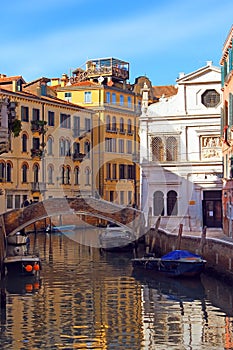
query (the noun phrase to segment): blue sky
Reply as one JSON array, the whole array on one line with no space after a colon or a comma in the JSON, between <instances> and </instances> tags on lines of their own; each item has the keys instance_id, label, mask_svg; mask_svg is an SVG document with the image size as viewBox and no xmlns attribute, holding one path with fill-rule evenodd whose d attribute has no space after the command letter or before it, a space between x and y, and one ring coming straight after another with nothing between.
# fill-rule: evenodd
<instances>
[{"instance_id":1,"label":"blue sky","mask_svg":"<svg viewBox=\"0 0 233 350\"><path fill-rule=\"evenodd\" d=\"M41 0L36 2L31 0L13 0L8 2L1 2L1 38L0 73L11 75L22 75L27 82L42 76L50 78L59 77L64 73L68 74L77 67L83 66L87 59L103 57L113 57L125 60L130 63L130 81L132 84L137 76L147 75L154 85L167 85L174 84L180 72L189 73L205 65L207 60L212 60L214 65L219 65L223 45L233 23L233 0L176 0L132 1L120 0L116 1L92 0Z\"/></svg>"}]
</instances>

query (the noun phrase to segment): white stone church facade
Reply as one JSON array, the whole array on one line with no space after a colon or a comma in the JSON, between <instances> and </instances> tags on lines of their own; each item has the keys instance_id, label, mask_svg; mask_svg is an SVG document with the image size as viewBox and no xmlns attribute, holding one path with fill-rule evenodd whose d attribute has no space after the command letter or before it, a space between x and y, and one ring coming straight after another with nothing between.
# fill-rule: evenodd
<instances>
[{"instance_id":1,"label":"white stone church facade","mask_svg":"<svg viewBox=\"0 0 233 350\"><path fill-rule=\"evenodd\" d=\"M184 224L184 229L192 231L199 230L204 226L211 227L222 227L222 204L221 200L222 180L222 165L220 127L220 120L222 96L221 91L221 73L219 68L212 65L210 60L205 66L189 74L181 74L177 81L177 94L167 98L162 97L159 101L148 106L148 90L146 84L143 90L142 113L140 117L140 162L142 174L141 193L141 206L147 221L148 213L153 226L161 214L161 226L172 231L178 229L180 223Z\"/></svg>"}]
</instances>

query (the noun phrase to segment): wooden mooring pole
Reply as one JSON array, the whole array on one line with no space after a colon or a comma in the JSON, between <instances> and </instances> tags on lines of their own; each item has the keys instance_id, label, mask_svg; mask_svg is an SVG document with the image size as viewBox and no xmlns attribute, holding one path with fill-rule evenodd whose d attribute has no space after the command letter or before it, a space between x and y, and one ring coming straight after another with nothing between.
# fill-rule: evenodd
<instances>
[{"instance_id":1,"label":"wooden mooring pole","mask_svg":"<svg viewBox=\"0 0 233 350\"><path fill-rule=\"evenodd\" d=\"M183 224L180 224L179 227L178 235L177 240L177 245L176 249L179 250L180 250L181 246L181 241L183 230Z\"/></svg>"}]
</instances>

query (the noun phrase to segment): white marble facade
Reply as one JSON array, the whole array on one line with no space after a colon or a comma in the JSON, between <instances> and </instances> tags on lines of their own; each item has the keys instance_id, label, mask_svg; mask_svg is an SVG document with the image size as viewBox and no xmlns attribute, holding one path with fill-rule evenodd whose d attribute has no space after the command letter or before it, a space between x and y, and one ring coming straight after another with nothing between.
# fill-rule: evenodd
<instances>
[{"instance_id":1,"label":"white marble facade","mask_svg":"<svg viewBox=\"0 0 233 350\"><path fill-rule=\"evenodd\" d=\"M203 200L216 194L221 196L222 182L221 178L222 174L221 142L220 135L220 120L222 96L221 91L221 73L219 68L212 65L209 60L205 66L189 74L181 74L177 81L178 91L176 95L166 98L162 97L158 102L147 106L147 87L144 85L143 102L143 109L140 118L140 161L142 173L142 182L141 186L142 192L141 206L144 211L146 220L150 209L152 213L151 222L152 226L161 212L162 217L161 225L170 230L177 230L180 223L184 224L184 229L193 231L200 230L206 222L208 226L217 226L215 219L215 211L207 206L212 204L205 201L205 213L203 213Z\"/></svg>"}]
</instances>

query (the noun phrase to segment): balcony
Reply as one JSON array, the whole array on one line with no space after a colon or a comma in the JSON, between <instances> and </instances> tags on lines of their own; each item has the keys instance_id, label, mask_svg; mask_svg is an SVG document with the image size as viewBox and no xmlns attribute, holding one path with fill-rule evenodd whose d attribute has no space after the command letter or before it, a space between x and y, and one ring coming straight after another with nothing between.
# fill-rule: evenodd
<instances>
[{"instance_id":1,"label":"balcony","mask_svg":"<svg viewBox=\"0 0 233 350\"><path fill-rule=\"evenodd\" d=\"M81 161L79 162L83 161L83 160L85 156L85 154L81 153L73 153L72 158L73 156L73 161Z\"/></svg>"},{"instance_id":2,"label":"balcony","mask_svg":"<svg viewBox=\"0 0 233 350\"><path fill-rule=\"evenodd\" d=\"M41 159L43 154L43 151L39 149L31 149L31 157L33 158L37 158Z\"/></svg>"},{"instance_id":3,"label":"balcony","mask_svg":"<svg viewBox=\"0 0 233 350\"><path fill-rule=\"evenodd\" d=\"M31 121L31 131L34 132L38 132L40 134L44 134L46 133L46 129L45 126L47 123L46 121L38 120L34 120L36 121Z\"/></svg>"},{"instance_id":4,"label":"balcony","mask_svg":"<svg viewBox=\"0 0 233 350\"><path fill-rule=\"evenodd\" d=\"M31 185L31 192L42 192L46 191L46 184L41 182L32 182Z\"/></svg>"}]
</instances>

